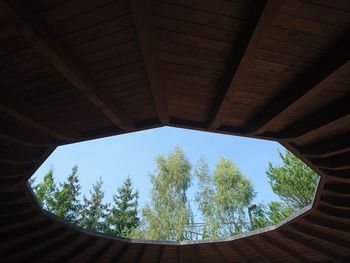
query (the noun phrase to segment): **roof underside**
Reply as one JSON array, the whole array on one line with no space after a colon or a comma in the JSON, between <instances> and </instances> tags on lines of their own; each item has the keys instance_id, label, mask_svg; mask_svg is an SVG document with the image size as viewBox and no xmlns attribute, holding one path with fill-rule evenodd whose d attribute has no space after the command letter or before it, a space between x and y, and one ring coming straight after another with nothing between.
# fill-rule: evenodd
<instances>
[{"instance_id":1,"label":"roof underside","mask_svg":"<svg viewBox=\"0 0 350 263\"><path fill-rule=\"evenodd\" d=\"M331 261L344 262L350 258L350 74L349 52L350 0L290 0L286 1L212 0L67 0L0 0L0 223L0 259L18 261L42 260L46 262L58 260L132 262L260 262L327 262ZM107 237L90 235L42 213L25 185L27 180L54 149L59 145L156 127L166 125L275 140L290 150L316 171L322 178L312 209L275 230L229 241L181 245L157 244L116 240Z\"/></svg>"}]
</instances>

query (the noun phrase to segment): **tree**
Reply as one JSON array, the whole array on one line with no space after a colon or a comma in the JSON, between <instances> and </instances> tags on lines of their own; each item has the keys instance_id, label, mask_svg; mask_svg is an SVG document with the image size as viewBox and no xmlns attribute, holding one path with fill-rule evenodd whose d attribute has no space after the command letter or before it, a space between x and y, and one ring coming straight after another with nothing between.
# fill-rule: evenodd
<instances>
[{"instance_id":1,"label":"tree","mask_svg":"<svg viewBox=\"0 0 350 263\"><path fill-rule=\"evenodd\" d=\"M43 181L34 186L33 190L40 205L45 209L51 212L53 212L56 208L56 203L55 196L57 191L57 187L54 181L54 177L53 175L54 171L52 166L48 172L47 172L43 178Z\"/></svg>"},{"instance_id":2,"label":"tree","mask_svg":"<svg viewBox=\"0 0 350 263\"><path fill-rule=\"evenodd\" d=\"M252 215L251 216L251 223L250 230L253 230L263 228L269 226L274 225L282 221L294 213L294 210L289 207L283 203L282 202L272 201L266 206L262 204L260 204L255 207L251 211Z\"/></svg>"},{"instance_id":3,"label":"tree","mask_svg":"<svg viewBox=\"0 0 350 263\"><path fill-rule=\"evenodd\" d=\"M118 188L117 193L113 197L114 206L111 208L108 218L107 216L108 232L120 236L129 236L133 230L135 230L139 225L140 220L138 216L138 201L139 195L138 191L134 191L130 177L128 177L123 183L122 187Z\"/></svg>"},{"instance_id":4,"label":"tree","mask_svg":"<svg viewBox=\"0 0 350 263\"><path fill-rule=\"evenodd\" d=\"M157 168L156 173L150 175L152 185L151 196L151 202L145 206L142 212L143 216L142 229L138 233L138 237L150 239L165 240L185 240L184 229L189 222L191 214L187 205L187 197L186 192L190 186L191 182L191 165L181 148L177 146L174 151L170 153L167 157L161 155L156 158Z\"/></svg>"},{"instance_id":5,"label":"tree","mask_svg":"<svg viewBox=\"0 0 350 263\"><path fill-rule=\"evenodd\" d=\"M81 213L81 217L79 221L80 226L88 230L103 232L107 232L107 226L105 220L107 216L108 204L103 203L104 193L102 189L103 182L101 177L93 184L93 188L90 192L90 198L85 197L84 195L82 208Z\"/></svg>"},{"instance_id":6,"label":"tree","mask_svg":"<svg viewBox=\"0 0 350 263\"><path fill-rule=\"evenodd\" d=\"M241 172L233 162L225 158L221 158L216 165L214 172L210 174L206 161L200 160L195 173L199 181L199 190L196 194L196 200L203 217L205 225L203 232L203 238L215 238L234 235L242 232L249 227L246 210L256 194L253 188L251 181L245 176Z\"/></svg>"},{"instance_id":7,"label":"tree","mask_svg":"<svg viewBox=\"0 0 350 263\"><path fill-rule=\"evenodd\" d=\"M219 235L219 228L220 224L216 221L215 214L215 205L214 200L215 192L215 188L212 176L209 169L207 160L202 156L197 162L194 174L198 181L198 187L199 191L196 192L195 197L195 201L197 202L199 211L200 211L204 222L202 233L202 238L204 239L218 237Z\"/></svg>"},{"instance_id":8,"label":"tree","mask_svg":"<svg viewBox=\"0 0 350 263\"><path fill-rule=\"evenodd\" d=\"M315 193L318 177L316 173L290 152L287 150L284 156L280 151L279 155L282 160L283 164L278 166L273 166L270 162L266 173L269 179L269 183L274 193L278 195L290 209L297 210L304 208L312 202L314 193Z\"/></svg>"},{"instance_id":9,"label":"tree","mask_svg":"<svg viewBox=\"0 0 350 263\"><path fill-rule=\"evenodd\" d=\"M216 211L219 221L222 226L221 232L221 236L233 235L241 233L247 226L247 219L245 211L252 201L256 194L253 188L251 181L245 176L241 172L238 168L232 161L222 158L217 164L213 176L216 190L214 200L216 207Z\"/></svg>"},{"instance_id":10,"label":"tree","mask_svg":"<svg viewBox=\"0 0 350 263\"><path fill-rule=\"evenodd\" d=\"M64 183L60 185L59 189L56 191L54 196L56 205L54 210L52 212L66 220L72 223L78 223L81 206L79 198L80 192L80 188L79 179L77 173L78 169L77 165L74 165L71 172Z\"/></svg>"},{"instance_id":11,"label":"tree","mask_svg":"<svg viewBox=\"0 0 350 263\"><path fill-rule=\"evenodd\" d=\"M316 189L318 178L317 174L314 172L298 158L288 151L284 155L280 152L277 152L282 160L282 165L274 166L270 163L266 172L269 179L269 183L274 193L278 195L282 200L283 202L274 201L269 203L267 207L260 205L255 208L252 212L252 224L251 229L256 229L276 224L287 218L295 212L303 208L311 203Z\"/></svg>"}]
</instances>

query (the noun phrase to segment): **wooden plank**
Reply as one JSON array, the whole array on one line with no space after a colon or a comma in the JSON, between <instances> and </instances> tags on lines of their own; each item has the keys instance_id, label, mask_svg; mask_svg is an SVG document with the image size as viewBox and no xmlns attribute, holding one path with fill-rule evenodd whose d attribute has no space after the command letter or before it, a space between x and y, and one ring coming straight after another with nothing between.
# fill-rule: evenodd
<instances>
[{"instance_id":1,"label":"wooden plank","mask_svg":"<svg viewBox=\"0 0 350 263\"><path fill-rule=\"evenodd\" d=\"M136 258L134 262L137 263L141 262L142 259L146 249L146 245L142 245L138 253L137 254Z\"/></svg>"},{"instance_id":2,"label":"wooden plank","mask_svg":"<svg viewBox=\"0 0 350 263\"><path fill-rule=\"evenodd\" d=\"M99 259L110 250L113 244L113 242L111 241L109 241L105 244L95 252L93 256L91 256L88 262L92 262L91 263L95 262Z\"/></svg>"},{"instance_id":3,"label":"wooden plank","mask_svg":"<svg viewBox=\"0 0 350 263\"><path fill-rule=\"evenodd\" d=\"M158 259L158 263L161 263L162 262L162 258L164 251L164 246L160 246L159 249Z\"/></svg>"},{"instance_id":4,"label":"wooden plank","mask_svg":"<svg viewBox=\"0 0 350 263\"><path fill-rule=\"evenodd\" d=\"M321 168L323 168L333 170L345 170L350 169L350 152L346 152L338 155L328 157L316 158L309 158L310 162Z\"/></svg>"},{"instance_id":5,"label":"wooden plank","mask_svg":"<svg viewBox=\"0 0 350 263\"><path fill-rule=\"evenodd\" d=\"M76 59L63 48L51 33L47 30L48 26L43 23L35 13L31 11L29 7L20 5L16 1L16 4L12 2L10 3L3 0L0 3L1 10L9 21L17 25L21 25L17 28L29 42L60 72L99 109L116 125L124 129L128 130L133 127L133 123L120 107L116 105L107 97L99 94L97 85L87 72L83 68Z\"/></svg>"},{"instance_id":6,"label":"wooden plank","mask_svg":"<svg viewBox=\"0 0 350 263\"><path fill-rule=\"evenodd\" d=\"M298 149L304 156L311 157L327 157L335 155L338 155L346 152L350 152L350 134L344 134L321 141L319 141L310 145L305 145L301 147L298 147Z\"/></svg>"},{"instance_id":7,"label":"wooden plank","mask_svg":"<svg viewBox=\"0 0 350 263\"><path fill-rule=\"evenodd\" d=\"M151 23L151 17L150 4L148 0L131 0L129 1L133 16L136 29L142 52L151 89L157 113L160 120L163 124L169 124L169 115L166 100L164 88L165 87L160 66L159 58L157 53L155 41L155 33Z\"/></svg>"},{"instance_id":8,"label":"wooden plank","mask_svg":"<svg viewBox=\"0 0 350 263\"><path fill-rule=\"evenodd\" d=\"M229 247L235 254L239 255L240 259L239 263L240 262L244 262L247 263L254 262L256 261L252 261L250 257L240 248L236 245L238 243L236 242L231 242L229 243Z\"/></svg>"},{"instance_id":9,"label":"wooden plank","mask_svg":"<svg viewBox=\"0 0 350 263\"><path fill-rule=\"evenodd\" d=\"M306 225L297 224L293 224L291 227L296 231L301 233L314 239L320 240L322 242L327 242L331 244L342 248L348 250L349 248L349 243L346 241L342 239L331 235L327 233L329 232L323 232L314 228L310 228Z\"/></svg>"},{"instance_id":10,"label":"wooden plank","mask_svg":"<svg viewBox=\"0 0 350 263\"><path fill-rule=\"evenodd\" d=\"M295 232L283 230L284 231L280 231L280 232L284 237L300 244L322 255L328 259L328 260L332 260L341 263L339 262L344 262L344 258L342 256L335 252L330 250L330 249L320 245L315 242L310 242L309 239L306 239L300 234L295 233Z\"/></svg>"},{"instance_id":11,"label":"wooden plank","mask_svg":"<svg viewBox=\"0 0 350 263\"><path fill-rule=\"evenodd\" d=\"M44 257L44 256L55 252L53 251L59 250L64 247L69 245L77 239L79 235L76 233L72 233L68 235L63 237L58 238L54 238L50 240L49 244L46 245L39 250L32 253L28 255L25 255L22 257L23 261L36 261L40 258ZM18 259L17 255L15 259Z\"/></svg>"},{"instance_id":12,"label":"wooden plank","mask_svg":"<svg viewBox=\"0 0 350 263\"><path fill-rule=\"evenodd\" d=\"M69 142L74 140L58 132L51 128L47 127L41 123L28 116L24 113L12 108L5 104L0 102L0 111L6 112L9 115L19 121L49 136L57 139L61 141Z\"/></svg>"},{"instance_id":13,"label":"wooden plank","mask_svg":"<svg viewBox=\"0 0 350 263\"><path fill-rule=\"evenodd\" d=\"M261 238L275 247L286 255L288 256L288 260L292 262L307 262L308 260L299 253L298 253L295 251L294 251L286 245L285 245L281 242L278 241L274 238L267 235L262 235Z\"/></svg>"},{"instance_id":14,"label":"wooden plank","mask_svg":"<svg viewBox=\"0 0 350 263\"><path fill-rule=\"evenodd\" d=\"M348 47L350 46L350 32L345 32L336 40L334 45L328 48L328 50L315 59L310 65L306 66L302 74L299 74L282 92L278 94L261 109L245 124L245 129L250 133L260 134L268 130L284 118L291 112L296 110L326 89L349 68L350 62L350 51Z\"/></svg>"},{"instance_id":15,"label":"wooden plank","mask_svg":"<svg viewBox=\"0 0 350 263\"><path fill-rule=\"evenodd\" d=\"M31 236L30 237L20 241L19 242L9 246L10 247L2 247L2 256L8 257L11 256L16 253L22 252L26 250L32 249L37 246L55 237L57 237L63 235L66 230L65 228L60 227L49 231L44 231L44 233L40 233L39 235L33 236L35 237Z\"/></svg>"},{"instance_id":16,"label":"wooden plank","mask_svg":"<svg viewBox=\"0 0 350 263\"><path fill-rule=\"evenodd\" d=\"M349 106L350 96L346 96L341 98L334 102L324 107L318 111L310 114L295 122L290 124L284 128L280 131L271 133L272 132L267 132L260 134L264 136L277 138L281 139L290 140L297 138L305 137L314 134L316 134L327 127L331 125L343 125L345 120L349 118L350 114L350 108ZM247 131L253 132L248 126ZM322 116L322 118L319 117Z\"/></svg>"},{"instance_id":17,"label":"wooden plank","mask_svg":"<svg viewBox=\"0 0 350 263\"><path fill-rule=\"evenodd\" d=\"M129 244L125 242L123 242L117 252L112 259L111 262L119 262L123 257L127 251L129 247Z\"/></svg>"},{"instance_id":18,"label":"wooden plank","mask_svg":"<svg viewBox=\"0 0 350 263\"><path fill-rule=\"evenodd\" d=\"M270 27L278 11L282 1L276 0L270 0L265 3L262 1L257 1L258 5L253 9L257 12L246 27L244 29L244 35L240 38L240 43L234 48L231 65L229 68L226 79L223 83L223 88L218 95L217 102L215 103L212 115L208 121L208 125L211 129L215 129L219 127L231 103L232 98L238 90L238 87L244 76L248 68L252 63L257 50L260 44Z\"/></svg>"},{"instance_id":19,"label":"wooden plank","mask_svg":"<svg viewBox=\"0 0 350 263\"><path fill-rule=\"evenodd\" d=\"M256 253L253 253L257 255L265 262L271 263L275 261L261 248L256 245L252 240L248 239L245 240L245 241L248 245L250 249L251 249Z\"/></svg>"},{"instance_id":20,"label":"wooden plank","mask_svg":"<svg viewBox=\"0 0 350 263\"><path fill-rule=\"evenodd\" d=\"M96 244L96 238L88 238L88 240L85 240L78 245L73 247L71 250L62 257L60 258L60 262L65 262L69 261L75 257L82 253L88 249L92 246Z\"/></svg>"},{"instance_id":21,"label":"wooden plank","mask_svg":"<svg viewBox=\"0 0 350 263\"><path fill-rule=\"evenodd\" d=\"M217 244L214 243L210 246L213 248L214 252L214 254L216 255L215 259L216 258L218 262L227 262L227 261L224 256Z\"/></svg>"}]
</instances>

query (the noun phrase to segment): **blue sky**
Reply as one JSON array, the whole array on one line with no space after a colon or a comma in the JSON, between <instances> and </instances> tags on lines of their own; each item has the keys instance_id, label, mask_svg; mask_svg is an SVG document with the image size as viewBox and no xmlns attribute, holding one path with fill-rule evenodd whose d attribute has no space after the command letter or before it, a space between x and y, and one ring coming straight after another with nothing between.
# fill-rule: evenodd
<instances>
[{"instance_id":1,"label":"blue sky","mask_svg":"<svg viewBox=\"0 0 350 263\"><path fill-rule=\"evenodd\" d=\"M276 142L226 135L169 127L163 127L154 129L89 141L67 145L57 148L53 153L36 172L34 175L39 182L52 165L55 171L54 175L57 182L62 182L70 172L71 168L76 163L79 167L78 172L82 188L82 194L88 195L90 187L100 175L104 179L105 201L110 202L113 195L128 175L132 178L134 187L139 190L141 206L148 201L151 188L150 180L148 175L156 170L154 158L159 154L166 154L173 150L177 144L181 146L193 165L203 154L207 159L212 170L220 157L227 158L235 162L244 174L252 180L257 194L256 202L268 202L279 198L271 191L265 172L269 161L276 165L281 163L277 153L277 149L284 151L283 147ZM195 180L189 192L189 198L193 198L193 194L196 190Z\"/></svg>"}]
</instances>

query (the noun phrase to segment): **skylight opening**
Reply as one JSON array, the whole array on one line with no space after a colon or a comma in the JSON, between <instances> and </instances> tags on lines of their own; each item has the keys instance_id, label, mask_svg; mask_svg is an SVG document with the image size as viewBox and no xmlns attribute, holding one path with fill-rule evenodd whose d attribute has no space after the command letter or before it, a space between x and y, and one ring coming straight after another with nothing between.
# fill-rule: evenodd
<instances>
[{"instance_id":1,"label":"skylight opening","mask_svg":"<svg viewBox=\"0 0 350 263\"><path fill-rule=\"evenodd\" d=\"M318 177L310 168L276 142L167 127L153 129L58 147L29 180L28 184L32 189L39 204L45 210L85 230L107 234L113 237L124 237L138 239L166 241L192 241L232 237L241 234L277 224L311 204L317 187Z\"/></svg>"}]
</instances>

